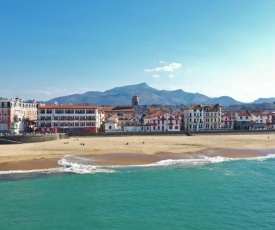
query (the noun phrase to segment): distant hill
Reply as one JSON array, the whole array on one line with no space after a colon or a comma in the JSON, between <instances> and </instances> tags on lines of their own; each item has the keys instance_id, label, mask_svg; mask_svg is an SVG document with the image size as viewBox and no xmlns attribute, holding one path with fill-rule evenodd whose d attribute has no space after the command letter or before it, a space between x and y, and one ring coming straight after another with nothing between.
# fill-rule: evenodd
<instances>
[{"instance_id":1,"label":"distant hill","mask_svg":"<svg viewBox=\"0 0 275 230\"><path fill-rule=\"evenodd\" d=\"M214 104L218 103L224 106L233 105L238 105L242 104L241 102L237 101L234 99L228 96L223 96L219 97L211 98L205 101L204 104Z\"/></svg>"},{"instance_id":2,"label":"distant hill","mask_svg":"<svg viewBox=\"0 0 275 230\"><path fill-rule=\"evenodd\" d=\"M172 91L164 90L158 90L153 88L149 86L145 83L140 84L123 86L114 88L103 92L93 91L87 92L83 94L76 94L54 98L46 102L46 104L52 104L56 103L61 104L91 104L96 106L103 105L130 105L132 96L136 94L139 97L141 105L145 105L160 104L164 105L197 104L215 104L219 103L223 106L226 106L234 104L243 104L237 101L230 97L224 96L215 98L211 98L202 94L196 93L189 93L182 90L181 89Z\"/></svg>"},{"instance_id":3,"label":"distant hill","mask_svg":"<svg viewBox=\"0 0 275 230\"><path fill-rule=\"evenodd\" d=\"M275 103L275 98L274 97L272 98L260 98L256 100L253 102L254 104L269 103Z\"/></svg>"},{"instance_id":4,"label":"distant hill","mask_svg":"<svg viewBox=\"0 0 275 230\"><path fill-rule=\"evenodd\" d=\"M225 106L224 105L223 110L228 111L247 110L266 110L275 111L275 104L273 103L262 103L258 104L250 103L245 103L247 104L233 105Z\"/></svg>"}]
</instances>

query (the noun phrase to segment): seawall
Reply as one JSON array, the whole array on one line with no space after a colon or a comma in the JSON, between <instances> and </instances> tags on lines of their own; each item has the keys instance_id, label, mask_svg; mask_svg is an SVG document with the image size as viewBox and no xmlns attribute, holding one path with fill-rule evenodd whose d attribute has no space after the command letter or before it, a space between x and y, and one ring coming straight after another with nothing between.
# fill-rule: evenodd
<instances>
[{"instance_id":1,"label":"seawall","mask_svg":"<svg viewBox=\"0 0 275 230\"><path fill-rule=\"evenodd\" d=\"M199 131L195 132L177 131L170 132L166 131L162 132L113 132L103 133L105 132L97 133L71 133L67 135L72 136L87 137L98 136L127 136L149 136L170 135L186 135L190 136L195 135L240 135L267 134L275 134L275 130L252 130L254 131L248 130L216 130L214 131Z\"/></svg>"},{"instance_id":2,"label":"seawall","mask_svg":"<svg viewBox=\"0 0 275 230\"><path fill-rule=\"evenodd\" d=\"M0 144L21 144L26 143L43 142L55 140L67 138L65 134L36 134L34 135L14 135L0 136Z\"/></svg>"}]
</instances>

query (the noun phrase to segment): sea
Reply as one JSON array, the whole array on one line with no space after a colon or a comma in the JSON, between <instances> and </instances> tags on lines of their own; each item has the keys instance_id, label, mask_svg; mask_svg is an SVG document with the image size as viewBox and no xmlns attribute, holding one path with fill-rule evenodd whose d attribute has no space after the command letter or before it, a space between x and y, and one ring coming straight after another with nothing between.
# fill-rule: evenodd
<instances>
[{"instance_id":1,"label":"sea","mask_svg":"<svg viewBox=\"0 0 275 230\"><path fill-rule=\"evenodd\" d=\"M249 159L232 159L219 157L199 159L167 160L148 165L105 167L100 167L82 164L67 157L60 161L61 168L53 170L45 170L0 172L0 230L65 229L119 229L123 230L140 229L201 229L205 230L226 229L256 230L261 229L275 229L275 159L273 154L268 156Z\"/></svg>"}]
</instances>

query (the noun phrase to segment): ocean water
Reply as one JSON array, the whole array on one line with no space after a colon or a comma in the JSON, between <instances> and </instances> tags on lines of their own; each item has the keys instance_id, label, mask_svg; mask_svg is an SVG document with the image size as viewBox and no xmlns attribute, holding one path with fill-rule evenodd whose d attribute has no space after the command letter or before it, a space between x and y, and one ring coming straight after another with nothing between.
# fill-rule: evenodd
<instances>
[{"instance_id":1,"label":"ocean water","mask_svg":"<svg viewBox=\"0 0 275 230\"><path fill-rule=\"evenodd\" d=\"M98 169L74 163L59 170L53 171L8 174L3 172L0 176L0 229L17 229L106 229L195 229L275 229L275 160L272 156L265 158L258 158L251 160L234 160L218 158L202 160L186 161L166 161L144 167L125 167ZM70 164L63 159L62 164ZM76 171L71 169L76 167Z\"/></svg>"}]
</instances>

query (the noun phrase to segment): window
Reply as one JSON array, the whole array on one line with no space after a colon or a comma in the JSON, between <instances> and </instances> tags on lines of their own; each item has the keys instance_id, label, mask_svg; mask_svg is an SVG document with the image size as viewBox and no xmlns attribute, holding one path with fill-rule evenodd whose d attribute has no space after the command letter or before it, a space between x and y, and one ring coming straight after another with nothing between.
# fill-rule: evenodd
<instances>
[{"instance_id":1,"label":"window","mask_svg":"<svg viewBox=\"0 0 275 230\"><path fill-rule=\"evenodd\" d=\"M93 110L86 110L86 114L94 114L96 112Z\"/></svg>"},{"instance_id":2,"label":"window","mask_svg":"<svg viewBox=\"0 0 275 230\"><path fill-rule=\"evenodd\" d=\"M112 129L112 126L109 126L109 129Z\"/></svg>"},{"instance_id":3,"label":"window","mask_svg":"<svg viewBox=\"0 0 275 230\"><path fill-rule=\"evenodd\" d=\"M66 109L65 112L67 114L73 114L74 112L74 110L70 109Z\"/></svg>"},{"instance_id":4,"label":"window","mask_svg":"<svg viewBox=\"0 0 275 230\"><path fill-rule=\"evenodd\" d=\"M75 110L75 113L78 114L85 114L85 110L77 109L79 110Z\"/></svg>"},{"instance_id":5,"label":"window","mask_svg":"<svg viewBox=\"0 0 275 230\"><path fill-rule=\"evenodd\" d=\"M169 129L173 129L173 126L169 126Z\"/></svg>"},{"instance_id":6,"label":"window","mask_svg":"<svg viewBox=\"0 0 275 230\"><path fill-rule=\"evenodd\" d=\"M57 109L55 112L57 114L63 114L64 112L64 110Z\"/></svg>"}]
</instances>

